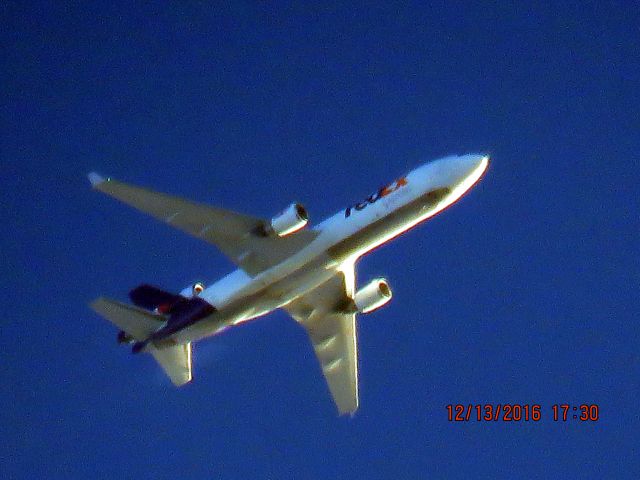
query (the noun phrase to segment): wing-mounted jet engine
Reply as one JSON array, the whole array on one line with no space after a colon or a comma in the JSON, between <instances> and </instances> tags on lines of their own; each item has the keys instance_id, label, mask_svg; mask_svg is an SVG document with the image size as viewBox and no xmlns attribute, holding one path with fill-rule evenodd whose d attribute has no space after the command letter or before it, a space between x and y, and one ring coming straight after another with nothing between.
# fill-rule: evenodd
<instances>
[{"instance_id":1,"label":"wing-mounted jet engine","mask_svg":"<svg viewBox=\"0 0 640 480\"><path fill-rule=\"evenodd\" d=\"M364 287L357 291L353 300L353 307L357 313L369 313L383 306L391 300L392 296L392 292L386 279L382 278L378 278L373 280Z\"/></svg>"},{"instance_id":2,"label":"wing-mounted jet engine","mask_svg":"<svg viewBox=\"0 0 640 480\"><path fill-rule=\"evenodd\" d=\"M268 225L264 225L261 232L258 232L264 236L275 235L282 237L287 236L300 230L306 226L309 220L308 214L304 206L298 203L291 203L284 211L272 218Z\"/></svg>"},{"instance_id":3,"label":"wing-mounted jet engine","mask_svg":"<svg viewBox=\"0 0 640 480\"><path fill-rule=\"evenodd\" d=\"M141 285L130 292L132 305L101 297L91 303L92 309L122 330L118 341L133 342L131 352L148 352L159 363L175 385L182 385L192 380L192 343L218 333L226 328L264 315L274 309L282 308L306 330L339 413L354 413L359 405L358 373L357 315L374 311L389 302L393 294L385 278L377 278L357 288L355 266L360 257L438 213L454 203L478 181L487 169L490 158L483 153L447 157L421 166L371 195L365 200L338 212L319 228L303 230L308 222L307 211L295 202L273 218L261 218L195 202L102 177L94 172L88 175L94 189L121 201L169 225L217 247L239 268L206 289L202 284L192 283L180 293L168 292L149 285Z\"/></svg>"}]
</instances>

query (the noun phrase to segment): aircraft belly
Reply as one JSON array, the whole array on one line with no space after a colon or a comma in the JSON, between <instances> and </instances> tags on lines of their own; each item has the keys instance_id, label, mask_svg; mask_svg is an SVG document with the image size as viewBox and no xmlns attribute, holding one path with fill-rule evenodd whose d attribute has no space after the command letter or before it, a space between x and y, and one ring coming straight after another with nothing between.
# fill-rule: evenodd
<instances>
[{"instance_id":1,"label":"aircraft belly","mask_svg":"<svg viewBox=\"0 0 640 480\"><path fill-rule=\"evenodd\" d=\"M439 211L439 205L451 191L447 188L440 188L428 192L413 199L404 205L392 211L382 218L377 218L369 224L363 226L328 249L327 253L335 260L340 263L351 258L357 257L378 246L412 227L421 221L433 215Z\"/></svg>"},{"instance_id":2,"label":"aircraft belly","mask_svg":"<svg viewBox=\"0 0 640 480\"><path fill-rule=\"evenodd\" d=\"M310 290L327 281L335 273L330 264L334 263L326 255L322 255L304 267L247 295L239 295L211 315L184 329L174 334L172 338L178 343L192 342L219 333L228 327L262 316L289 303Z\"/></svg>"},{"instance_id":3,"label":"aircraft belly","mask_svg":"<svg viewBox=\"0 0 640 480\"><path fill-rule=\"evenodd\" d=\"M343 262L363 254L415 225L420 221L438 212L444 200L451 191L447 188L441 188L426 193L393 210L382 217L374 214L367 224L361 226L328 248L325 254L318 255L305 264L299 259L292 259L292 263L272 272L245 285L218 305L214 305L218 310L213 314L174 334L171 339L179 343L191 342L220 332L226 328L264 315L291 302L329 279L334 273L335 269ZM360 221L368 221L364 217Z\"/></svg>"},{"instance_id":4,"label":"aircraft belly","mask_svg":"<svg viewBox=\"0 0 640 480\"><path fill-rule=\"evenodd\" d=\"M192 342L218 333L226 328L264 315L287 304L326 281L333 275L336 268L343 262L363 254L408 229L420 221L439 212L439 206L451 191L447 188L441 188L421 195L380 218L377 214L369 219L369 223L361 226L336 242L326 250L326 254L319 254L306 264L299 259L292 259L292 263L258 278L245 285L215 306L218 310L213 314L174 334L171 339L179 343ZM363 217L361 221L368 221Z\"/></svg>"}]
</instances>

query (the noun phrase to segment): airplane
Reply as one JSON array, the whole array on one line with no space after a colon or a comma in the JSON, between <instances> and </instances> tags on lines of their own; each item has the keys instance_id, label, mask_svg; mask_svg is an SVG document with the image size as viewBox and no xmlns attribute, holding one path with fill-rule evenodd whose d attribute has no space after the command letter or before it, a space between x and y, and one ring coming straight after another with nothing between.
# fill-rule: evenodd
<instances>
[{"instance_id":1,"label":"airplane","mask_svg":"<svg viewBox=\"0 0 640 480\"><path fill-rule=\"evenodd\" d=\"M360 257L443 210L455 202L481 178L491 159L483 153L446 157L423 165L323 221L314 228L308 228L308 213L302 205L293 203L270 221L198 203L105 178L94 172L88 175L93 188L217 247L240 268L207 287L198 281L175 294L147 284L136 287L128 293L133 305L101 297L91 303L92 309L119 328L118 343L131 344L133 353L146 352L154 356L176 387L192 381L191 343L221 332L227 328L281 309L295 319L307 332L339 414L353 414L359 406L356 314L367 314L385 305L393 296L387 279L377 277L361 288L356 288L355 264Z\"/></svg>"}]
</instances>

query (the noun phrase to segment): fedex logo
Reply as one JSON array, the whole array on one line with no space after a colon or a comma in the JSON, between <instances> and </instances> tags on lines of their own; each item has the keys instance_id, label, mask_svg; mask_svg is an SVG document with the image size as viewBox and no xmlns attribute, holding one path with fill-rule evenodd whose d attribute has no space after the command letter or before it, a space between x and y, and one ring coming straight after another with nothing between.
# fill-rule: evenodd
<instances>
[{"instance_id":1,"label":"fedex logo","mask_svg":"<svg viewBox=\"0 0 640 480\"><path fill-rule=\"evenodd\" d=\"M403 186L405 186L407 183L406 177L402 177L391 184L380 189L375 193L366 198L364 201L360 202L353 206L346 208L345 213L345 218L348 218L351 214L353 209L359 211L364 209L367 205L376 203L380 199L394 192Z\"/></svg>"}]
</instances>

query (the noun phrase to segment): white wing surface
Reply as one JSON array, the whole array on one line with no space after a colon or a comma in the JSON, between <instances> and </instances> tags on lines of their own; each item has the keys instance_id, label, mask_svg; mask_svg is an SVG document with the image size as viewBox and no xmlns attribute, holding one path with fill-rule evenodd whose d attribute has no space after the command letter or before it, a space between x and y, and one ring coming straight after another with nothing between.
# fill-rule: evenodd
<instances>
[{"instance_id":1,"label":"white wing surface","mask_svg":"<svg viewBox=\"0 0 640 480\"><path fill-rule=\"evenodd\" d=\"M319 233L315 231L305 230L283 237L262 236L259 232L268 222L262 219L190 201L177 197L126 184L112 179L105 179L95 173L90 173L89 178L94 188L185 232L215 245L237 265L249 274L253 276L279 263L308 245Z\"/></svg>"},{"instance_id":2,"label":"white wing surface","mask_svg":"<svg viewBox=\"0 0 640 480\"><path fill-rule=\"evenodd\" d=\"M329 281L286 306L285 310L305 328L309 336L336 405L340 414L353 413L358 409L358 381L356 315L344 310L353 294L354 286L354 265L350 265L343 271L339 272Z\"/></svg>"}]
</instances>

